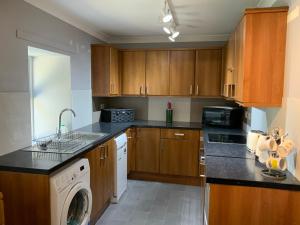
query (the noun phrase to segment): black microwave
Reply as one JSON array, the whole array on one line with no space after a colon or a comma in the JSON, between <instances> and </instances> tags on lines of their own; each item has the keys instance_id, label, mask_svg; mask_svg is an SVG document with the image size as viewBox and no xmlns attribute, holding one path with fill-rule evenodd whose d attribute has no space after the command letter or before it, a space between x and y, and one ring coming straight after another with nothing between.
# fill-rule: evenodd
<instances>
[{"instance_id":1,"label":"black microwave","mask_svg":"<svg viewBox=\"0 0 300 225\"><path fill-rule=\"evenodd\" d=\"M206 126L226 127L227 128L242 128L243 121L244 117L244 108L242 107L237 107L217 106L209 106L203 108L202 121L203 125Z\"/></svg>"}]
</instances>

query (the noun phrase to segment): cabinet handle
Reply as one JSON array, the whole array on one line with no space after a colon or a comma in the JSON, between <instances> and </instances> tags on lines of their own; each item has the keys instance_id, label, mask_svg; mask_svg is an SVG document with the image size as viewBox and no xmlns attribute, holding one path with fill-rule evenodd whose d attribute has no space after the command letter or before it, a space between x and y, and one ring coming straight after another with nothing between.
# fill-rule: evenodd
<instances>
[{"instance_id":1,"label":"cabinet handle","mask_svg":"<svg viewBox=\"0 0 300 225\"><path fill-rule=\"evenodd\" d=\"M142 95L142 86L140 86L140 95Z\"/></svg>"},{"instance_id":2,"label":"cabinet handle","mask_svg":"<svg viewBox=\"0 0 300 225\"><path fill-rule=\"evenodd\" d=\"M198 175L203 178L206 178L206 175L202 174Z\"/></svg>"},{"instance_id":3,"label":"cabinet handle","mask_svg":"<svg viewBox=\"0 0 300 225\"><path fill-rule=\"evenodd\" d=\"M186 135L183 133L174 133L175 136L181 136L182 137Z\"/></svg>"},{"instance_id":4,"label":"cabinet handle","mask_svg":"<svg viewBox=\"0 0 300 225\"><path fill-rule=\"evenodd\" d=\"M199 95L199 87L197 83L196 90L196 95Z\"/></svg>"},{"instance_id":5,"label":"cabinet handle","mask_svg":"<svg viewBox=\"0 0 300 225\"><path fill-rule=\"evenodd\" d=\"M104 160L105 159L105 155L102 153L106 153L101 150L105 149L105 147L106 146L102 145L100 147L100 160Z\"/></svg>"},{"instance_id":6,"label":"cabinet handle","mask_svg":"<svg viewBox=\"0 0 300 225\"><path fill-rule=\"evenodd\" d=\"M132 139L134 137L128 136L127 139Z\"/></svg>"},{"instance_id":7,"label":"cabinet handle","mask_svg":"<svg viewBox=\"0 0 300 225\"><path fill-rule=\"evenodd\" d=\"M146 96L148 93L148 88L149 87L145 86L145 92Z\"/></svg>"},{"instance_id":8,"label":"cabinet handle","mask_svg":"<svg viewBox=\"0 0 300 225\"><path fill-rule=\"evenodd\" d=\"M190 95L192 95L193 91L193 85L190 85Z\"/></svg>"}]
</instances>

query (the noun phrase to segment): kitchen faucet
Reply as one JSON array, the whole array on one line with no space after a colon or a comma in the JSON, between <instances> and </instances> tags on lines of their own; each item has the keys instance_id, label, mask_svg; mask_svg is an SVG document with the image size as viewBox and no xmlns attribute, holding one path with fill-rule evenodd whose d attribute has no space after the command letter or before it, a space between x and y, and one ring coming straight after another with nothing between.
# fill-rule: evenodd
<instances>
[{"instance_id":1,"label":"kitchen faucet","mask_svg":"<svg viewBox=\"0 0 300 225\"><path fill-rule=\"evenodd\" d=\"M66 108L62 110L59 115L59 126L57 136L59 140L61 137L61 124L62 114L67 111L71 111L74 117L76 117L76 115L73 109L67 108Z\"/></svg>"}]
</instances>

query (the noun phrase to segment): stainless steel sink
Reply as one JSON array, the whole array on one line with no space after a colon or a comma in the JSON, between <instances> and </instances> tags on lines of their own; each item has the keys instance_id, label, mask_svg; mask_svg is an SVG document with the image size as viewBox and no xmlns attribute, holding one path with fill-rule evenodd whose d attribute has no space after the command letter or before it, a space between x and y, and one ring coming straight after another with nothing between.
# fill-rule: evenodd
<instances>
[{"instance_id":1,"label":"stainless steel sink","mask_svg":"<svg viewBox=\"0 0 300 225\"><path fill-rule=\"evenodd\" d=\"M63 134L59 137L56 135L57 134L53 135L35 140L35 144L32 146L24 149L25 151L40 152L56 153L71 154L81 149L95 141L99 139L108 135L107 133L97 133L89 132L73 131L65 134Z\"/></svg>"}]
</instances>

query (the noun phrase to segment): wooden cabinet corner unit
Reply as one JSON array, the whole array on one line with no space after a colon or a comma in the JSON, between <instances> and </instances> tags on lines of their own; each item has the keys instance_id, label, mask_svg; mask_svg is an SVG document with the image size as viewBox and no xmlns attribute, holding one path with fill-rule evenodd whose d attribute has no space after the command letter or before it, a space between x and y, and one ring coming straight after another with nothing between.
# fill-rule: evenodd
<instances>
[{"instance_id":1,"label":"wooden cabinet corner unit","mask_svg":"<svg viewBox=\"0 0 300 225\"><path fill-rule=\"evenodd\" d=\"M119 51L115 48L110 46L102 45L91 45L91 58L92 80L92 88L93 96L117 96L121 94L120 84L119 61Z\"/></svg>"},{"instance_id":2,"label":"wooden cabinet corner unit","mask_svg":"<svg viewBox=\"0 0 300 225\"><path fill-rule=\"evenodd\" d=\"M279 8L246 9L243 17L237 27L235 31L231 36L228 43L227 50L226 69L224 83L224 96L233 98L239 103L244 106L249 106L276 107L281 106L283 92L285 57L286 36L288 7L281 7Z\"/></svg>"}]
</instances>

